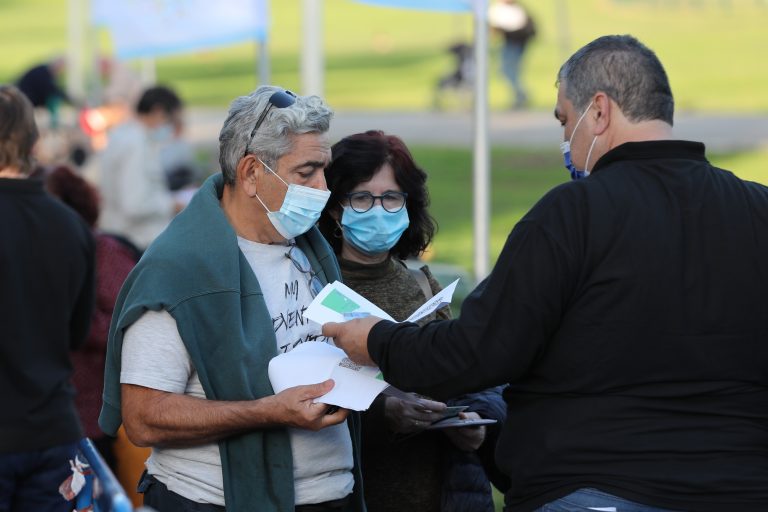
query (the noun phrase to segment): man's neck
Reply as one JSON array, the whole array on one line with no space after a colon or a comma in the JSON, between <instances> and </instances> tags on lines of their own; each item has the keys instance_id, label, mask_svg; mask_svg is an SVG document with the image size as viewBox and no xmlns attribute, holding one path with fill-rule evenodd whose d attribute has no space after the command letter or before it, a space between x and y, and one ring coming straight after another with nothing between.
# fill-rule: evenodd
<instances>
[{"instance_id":1,"label":"man's neck","mask_svg":"<svg viewBox=\"0 0 768 512\"><path fill-rule=\"evenodd\" d=\"M657 120L643 121L636 123L625 122L620 124L619 129L615 131L611 140L611 148L616 147L627 142L642 142L647 141L670 140L674 139L672 126L663 121Z\"/></svg>"},{"instance_id":2,"label":"man's neck","mask_svg":"<svg viewBox=\"0 0 768 512\"><path fill-rule=\"evenodd\" d=\"M251 199L231 185L225 185L220 203L227 218L238 236L254 242L268 244L285 244L286 240L275 230L268 218L266 212L260 204L253 205Z\"/></svg>"}]
</instances>

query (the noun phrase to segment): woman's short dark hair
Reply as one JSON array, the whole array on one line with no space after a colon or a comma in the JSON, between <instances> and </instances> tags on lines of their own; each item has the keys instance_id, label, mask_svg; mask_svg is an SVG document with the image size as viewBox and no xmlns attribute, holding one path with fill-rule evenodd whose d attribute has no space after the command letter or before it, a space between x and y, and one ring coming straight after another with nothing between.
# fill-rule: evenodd
<instances>
[{"instance_id":1,"label":"woman's short dark hair","mask_svg":"<svg viewBox=\"0 0 768 512\"><path fill-rule=\"evenodd\" d=\"M362 132L344 138L332 147L332 162L324 172L331 195L319 221L319 228L336 253L340 253L342 242L336 221L330 214L331 210L340 212L342 203L348 193L361 183L368 182L384 164L389 163L394 171L395 180L402 190L408 194L406 205L410 223L398 242L390 252L401 260L417 256L425 250L431 241L437 228L435 221L428 213L429 198L426 186L427 175L415 162L404 142L398 137L376 130Z\"/></svg>"},{"instance_id":2,"label":"woman's short dark hair","mask_svg":"<svg viewBox=\"0 0 768 512\"><path fill-rule=\"evenodd\" d=\"M48 191L77 212L87 223L91 228L95 227L99 214L99 195L96 188L66 165L59 165L45 175L45 186Z\"/></svg>"}]
</instances>

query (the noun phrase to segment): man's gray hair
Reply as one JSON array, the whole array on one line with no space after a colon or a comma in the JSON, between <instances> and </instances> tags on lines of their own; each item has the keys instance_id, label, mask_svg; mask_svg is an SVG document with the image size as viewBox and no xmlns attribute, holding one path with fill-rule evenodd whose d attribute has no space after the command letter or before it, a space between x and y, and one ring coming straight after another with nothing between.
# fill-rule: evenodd
<instances>
[{"instance_id":1,"label":"man's gray hair","mask_svg":"<svg viewBox=\"0 0 768 512\"><path fill-rule=\"evenodd\" d=\"M328 131L333 112L318 96L297 96L294 104L284 108L272 107L251 141L249 139L259 117L269 104L269 98L275 93L284 89L274 86L265 85L258 88L248 96L241 96L231 103L228 116L224 123L219 136L219 160L225 183L231 185L235 184L237 163L247 153L254 154L273 167L279 158L291 151L293 142L292 136L307 133L324 133Z\"/></svg>"},{"instance_id":2,"label":"man's gray hair","mask_svg":"<svg viewBox=\"0 0 768 512\"><path fill-rule=\"evenodd\" d=\"M648 120L660 120L672 125L674 113L674 100L665 70L654 52L630 35L611 35L601 37L591 42L574 53L560 68L557 81L564 89L565 97L572 102L577 112L582 112L597 92L603 92L616 102L624 115L632 122Z\"/></svg>"}]
</instances>

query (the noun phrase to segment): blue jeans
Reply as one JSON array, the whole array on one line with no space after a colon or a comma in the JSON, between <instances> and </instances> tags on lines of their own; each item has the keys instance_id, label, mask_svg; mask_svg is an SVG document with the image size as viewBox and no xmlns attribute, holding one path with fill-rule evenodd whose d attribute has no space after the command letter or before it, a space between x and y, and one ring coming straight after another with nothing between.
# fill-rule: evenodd
<instances>
[{"instance_id":1,"label":"blue jeans","mask_svg":"<svg viewBox=\"0 0 768 512\"><path fill-rule=\"evenodd\" d=\"M58 490L60 484L72 474L69 463L70 459L74 460L79 445L75 442L37 451L13 453L0 453L0 512L68 512L72 510L72 505L62 497Z\"/></svg>"},{"instance_id":2,"label":"blue jeans","mask_svg":"<svg viewBox=\"0 0 768 512\"><path fill-rule=\"evenodd\" d=\"M584 488L576 491L564 497L549 503L538 509L534 512L593 512L597 511L608 512L674 512L667 509L663 509L630 501L613 495L602 492L592 488Z\"/></svg>"},{"instance_id":3,"label":"blue jeans","mask_svg":"<svg viewBox=\"0 0 768 512\"><path fill-rule=\"evenodd\" d=\"M515 97L514 105L518 106L522 106L526 104L528 100L527 93L522 84L521 79L521 62L525 48L524 44L509 42L504 42L501 52L501 57L502 71L512 87Z\"/></svg>"}]
</instances>

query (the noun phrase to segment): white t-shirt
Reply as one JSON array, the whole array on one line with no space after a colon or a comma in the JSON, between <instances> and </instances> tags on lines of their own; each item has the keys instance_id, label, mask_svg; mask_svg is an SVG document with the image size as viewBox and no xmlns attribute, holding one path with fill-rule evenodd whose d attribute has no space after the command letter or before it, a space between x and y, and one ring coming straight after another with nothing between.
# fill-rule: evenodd
<instances>
[{"instance_id":1,"label":"white t-shirt","mask_svg":"<svg viewBox=\"0 0 768 512\"><path fill-rule=\"evenodd\" d=\"M108 145L101 155L100 189L103 202L99 225L104 230L124 235L140 248L145 249L165 228L175 216L173 197L168 189L159 154L160 145L150 139L146 128L138 121L132 120L118 126L110 133Z\"/></svg>"},{"instance_id":2,"label":"white t-shirt","mask_svg":"<svg viewBox=\"0 0 768 512\"><path fill-rule=\"evenodd\" d=\"M206 398L198 376L184 345L173 317L165 311L148 311L127 329L123 342L121 383L133 384L174 393L182 393L200 398ZM320 326L304 318L303 314L312 299L308 284L309 276L299 271L286 255L287 246L259 244L238 237L238 243L259 281L276 335L278 352L286 352L306 341L329 341L320 334ZM343 423L315 432L302 429L288 428L293 456L296 505L316 503L342 498L352 492L354 481L352 473L353 461L351 440L347 424ZM154 448L146 464L148 471L174 492L196 502L224 505L224 497L220 455L217 442L186 448Z\"/></svg>"}]
</instances>

